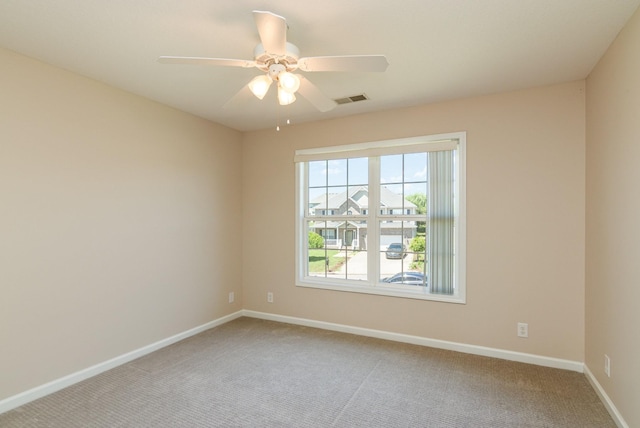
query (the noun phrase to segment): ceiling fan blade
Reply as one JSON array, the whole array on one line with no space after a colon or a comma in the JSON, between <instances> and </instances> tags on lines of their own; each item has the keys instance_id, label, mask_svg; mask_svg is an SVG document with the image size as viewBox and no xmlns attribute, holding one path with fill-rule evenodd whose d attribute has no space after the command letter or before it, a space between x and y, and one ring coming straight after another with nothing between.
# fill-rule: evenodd
<instances>
[{"instance_id":1,"label":"ceiling fan blade","mask_svg":"<svg viewBox=\"0 0 640 428\"><path fill-rule=\"evenodd\" d=\"M161 56L157 59L160 63L175 64L202 65L224 66L248 68L253 67L256 65L255 61L251 60L230 59L218 58L194 57Z\"/></svg>"},{"instance_id":2,"label":"ceiling fan blade","mask_svg":"<svg viewBox=\"0 0 640 428\"><path fill-rule=\"evenodd\" d=\"M267 53L278 55L286 55L286 31L287 27L285 18L267 11L259 11L255 10L253 13L263 47Z\"/></svg>"},{"instance_id":3,"label":"ceiling fan blade","mask_svg":"<svg viewBox=\"0 0 640 428\"><path fill-rule=\"evenodd\" d=\"M244 108L249 101L253 98L255 98L248 85L244 85L238 92L223 105L223 109L228 110L232 110Z\"/></svg>"},{"instance_id":4,"label":"ceiling fan blade","mask_svg":"<svg viewBox=\"0 0 640 428\"><path fill-rule=\"evenodd\" d=\"M352 55L350 56L327 56L300 58L298 61L298 68L303 71L311 72L322 71L342 71L365 72L384 72L389 65L385 55Z\"/></svg>"},{"instance_id":5,"label":"ceiling fan blade","mask_svg":"<svg viewBox=\"0 0 640 428\"><path fill-rule=\"evenodd\" d=\"M337 103L333 100L327 97L312 83L303 76L298 74L297 75L300 80L300 86L297 92L301 95L317 108L319 111L324 112L331 110L337 106Z\"/></svg>"}]
</instances>

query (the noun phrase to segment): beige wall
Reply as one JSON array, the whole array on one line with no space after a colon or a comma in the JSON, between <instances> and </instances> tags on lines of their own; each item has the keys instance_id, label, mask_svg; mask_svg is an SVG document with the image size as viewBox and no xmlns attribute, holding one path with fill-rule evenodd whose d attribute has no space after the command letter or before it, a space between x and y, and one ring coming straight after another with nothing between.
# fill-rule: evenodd
<instances>
[{"instance_id":1,"label":"beige wall","mask_svg":"<svg viewBox=\"0 0 640 428\"><path fill-rule=\"evenodd\" d=\"M639 115L640 101L640 11L636 13L587 80L586 120L583 82L353 117L242 134L1 49L0 53L0 400L243 308L586 362L630 426L640 426L639 396L640 374L639 302L640 204L637 197L640 172ZM468 170L467 305L459 305L294 287L294 182L293 153L296 149L447 132L468 131ZM529 322L530 339L517 339L514 329L517 321ZM612 358L612 377L607 379L602 370L604 353ZM275 293L275 303L266 304L266 291ZM236 304L226 303L229 291L236 293Z\"/></svg>"},{"instance_id":2,"label":"beige wall","mask_svg":"<svg viewBox=\"0 0 640 428\"><path fill-rule=\"evenodd\" d=\"M327 121L242 134L95 82L0 49L0 365L0 400L243 308L586 362L630 426L640 426L639 396L640 374L639 303L640 203L635 197L640 179L639 113L640 97L640 11L636 13L587 80L585 121L585 82L581 82ZM293 153L296 149L447 132L468 131L468 226L467 305L459 305L294 287L294 178ZM529 322L530 339L517 339L514 329L517 321ZM602 370L604 353L612 358L612 377L607 379ZM227 304L228 291L236 292L236 304ZM266 291L275 293L275 303L266 304Z\"/></svg>"},{"instance_id":3,"label":"beige wall","mask_svg":"<svg viewBox=\"0 0 640 428\"><path fill-rule=\"evenodd\" d=\"M586 363L631 427L640 427L640 309L640 77L640 11L637 11L587 79L587 180L586 325ZM611 358L611 378L606 377L603 370L605 353Z\"/></svg>"},{"instance_id":4,"label":"beige wall","mask_svg":"<svg viewBox=\"0 0 640 428\"><path fill-rule=\"evenodd\" d=\"M231 130L1 49L0 54L0 297L0 400L239 310L241 306L241 243L238 237L241 230L241 134ZM237 304L228 304L228 291L236 292Z\"/></svg>"},{"instance_id":5,"label":"beige wall","mask_svg":"<svg viewBox=\"0 0 640 428\"><path fill-rule=\"evenodd\" d=\"M243 139L243 236L244 308L253 310L382 330L579 361L584 359L584 244L585 115L584 81L556 86L300 125L244 134ZM293 157L295 149L450 132L467 131L467 304L463 305L296 287L294 283L294 170ZM516 338L516 325L519 321L529 323L529 339ZM274 304L266 303L266 291L274 292Z\"/></svg>"},{"instance_id":6,"label":"beige wall","mask_svg":"<svg viewBox=\"0 0 640 428\"><path fill-rule=\"evenodd\" d=\"M0 400L238 310L248 309L586 362L631 426L640 425L640 414L636 406L640 381L640 341L637 334L640 266L634 258L640 251L639 201L634 197L640 177L639 113L640 109L640 12L636 14L588 79L585 122L585 82L581 82L286 127L242 134L0 49L0 268ZM294 287L294 153L296 149L456 131L468 131L467 305L459 305ZM529 322L530 339L517 339L515 326L518 321ZM603 375L603 354L612 358L612 378ZM227 304L228 291L236 292L236 304ZM266 303L266 291L275 292L275 303Z\"/></svg>"}]
</instances>

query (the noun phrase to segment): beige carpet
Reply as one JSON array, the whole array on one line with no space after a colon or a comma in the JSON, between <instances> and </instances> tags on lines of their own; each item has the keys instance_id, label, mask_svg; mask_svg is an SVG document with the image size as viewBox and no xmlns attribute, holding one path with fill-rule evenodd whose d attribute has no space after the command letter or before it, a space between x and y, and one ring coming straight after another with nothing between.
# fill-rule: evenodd
<instances>
[{"instance_id":1,"label":"beige carpet","mask_svg":"<svg viewBox=\"0 0 640 428\"><path fill-rule=\"evenodd\" d=\"M616 427L584 376L578 373L339 333L248 318L240 318L1 415L0 427L336 427L581 427Z\"/></svg>"}]
</instances>

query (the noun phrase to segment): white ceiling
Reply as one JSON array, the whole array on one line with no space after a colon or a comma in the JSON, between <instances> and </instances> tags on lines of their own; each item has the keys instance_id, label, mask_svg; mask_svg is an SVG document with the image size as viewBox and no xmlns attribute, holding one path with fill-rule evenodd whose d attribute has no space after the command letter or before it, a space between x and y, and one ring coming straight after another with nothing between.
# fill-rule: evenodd
<instances>
[{"instance_id":1,"label":"white ceiling","mask_svg":"<svg viewBox=\"0 0 640 428\"><path fill-rule=\"evenodd\" d=\"M320 1L278 0L1 0L0 5L0 46L239 130L253 130L273 127L289 118L296 123L584 79L639 5L640 0L397 0L324 0ZM263 101L248 96L239 106L223 107L252 77L261 73L256 69L204 66L159 64L156 59L162 55L253 59L253 50L259 39L252 14L252 10L267 10L286 17L288 26L288 41L298 46L302 56L385 54L390 64L386 73L320 72L304 74L329 98L338 98L365 93L370 100L339 106L330 112L320 113L301 97L292 105L283 108L276 104L274 87Z\"/></svg>"}]
</instances>

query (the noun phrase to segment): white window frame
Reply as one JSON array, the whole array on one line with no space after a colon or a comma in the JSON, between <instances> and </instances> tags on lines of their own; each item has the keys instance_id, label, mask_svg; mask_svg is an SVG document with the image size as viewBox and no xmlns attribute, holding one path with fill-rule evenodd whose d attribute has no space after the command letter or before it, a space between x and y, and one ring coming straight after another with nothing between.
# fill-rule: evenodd
<instances>
[{"instance_id":1,"label":"white window frame","mask_svg":"<svg viewBox=\"0 0 640 428\"><path fill-rule=\"evenodd\" d=\"M333 290L456 303L466 304L466 132L451 133L347 145L298 150L295 152L296 174L295 279L296 286ZM406 215L378 215L378 209L371 208L379 205L380 165L380 156L396 154L418 153L456 148L456 178L454 191L456 195L455 242L456 253L455 286L456 293L452 295L430 294L425 288L407 285L392 285L380 281L379 253L379 220L408 220ZM369 209L366 218L368 230L368 281L310 276L306 272L308 263L306 223L308 207L305 206L308 179L305 164L311 161L351 158L356 157L369 157Z\"/></svg>"}]
</instances>

